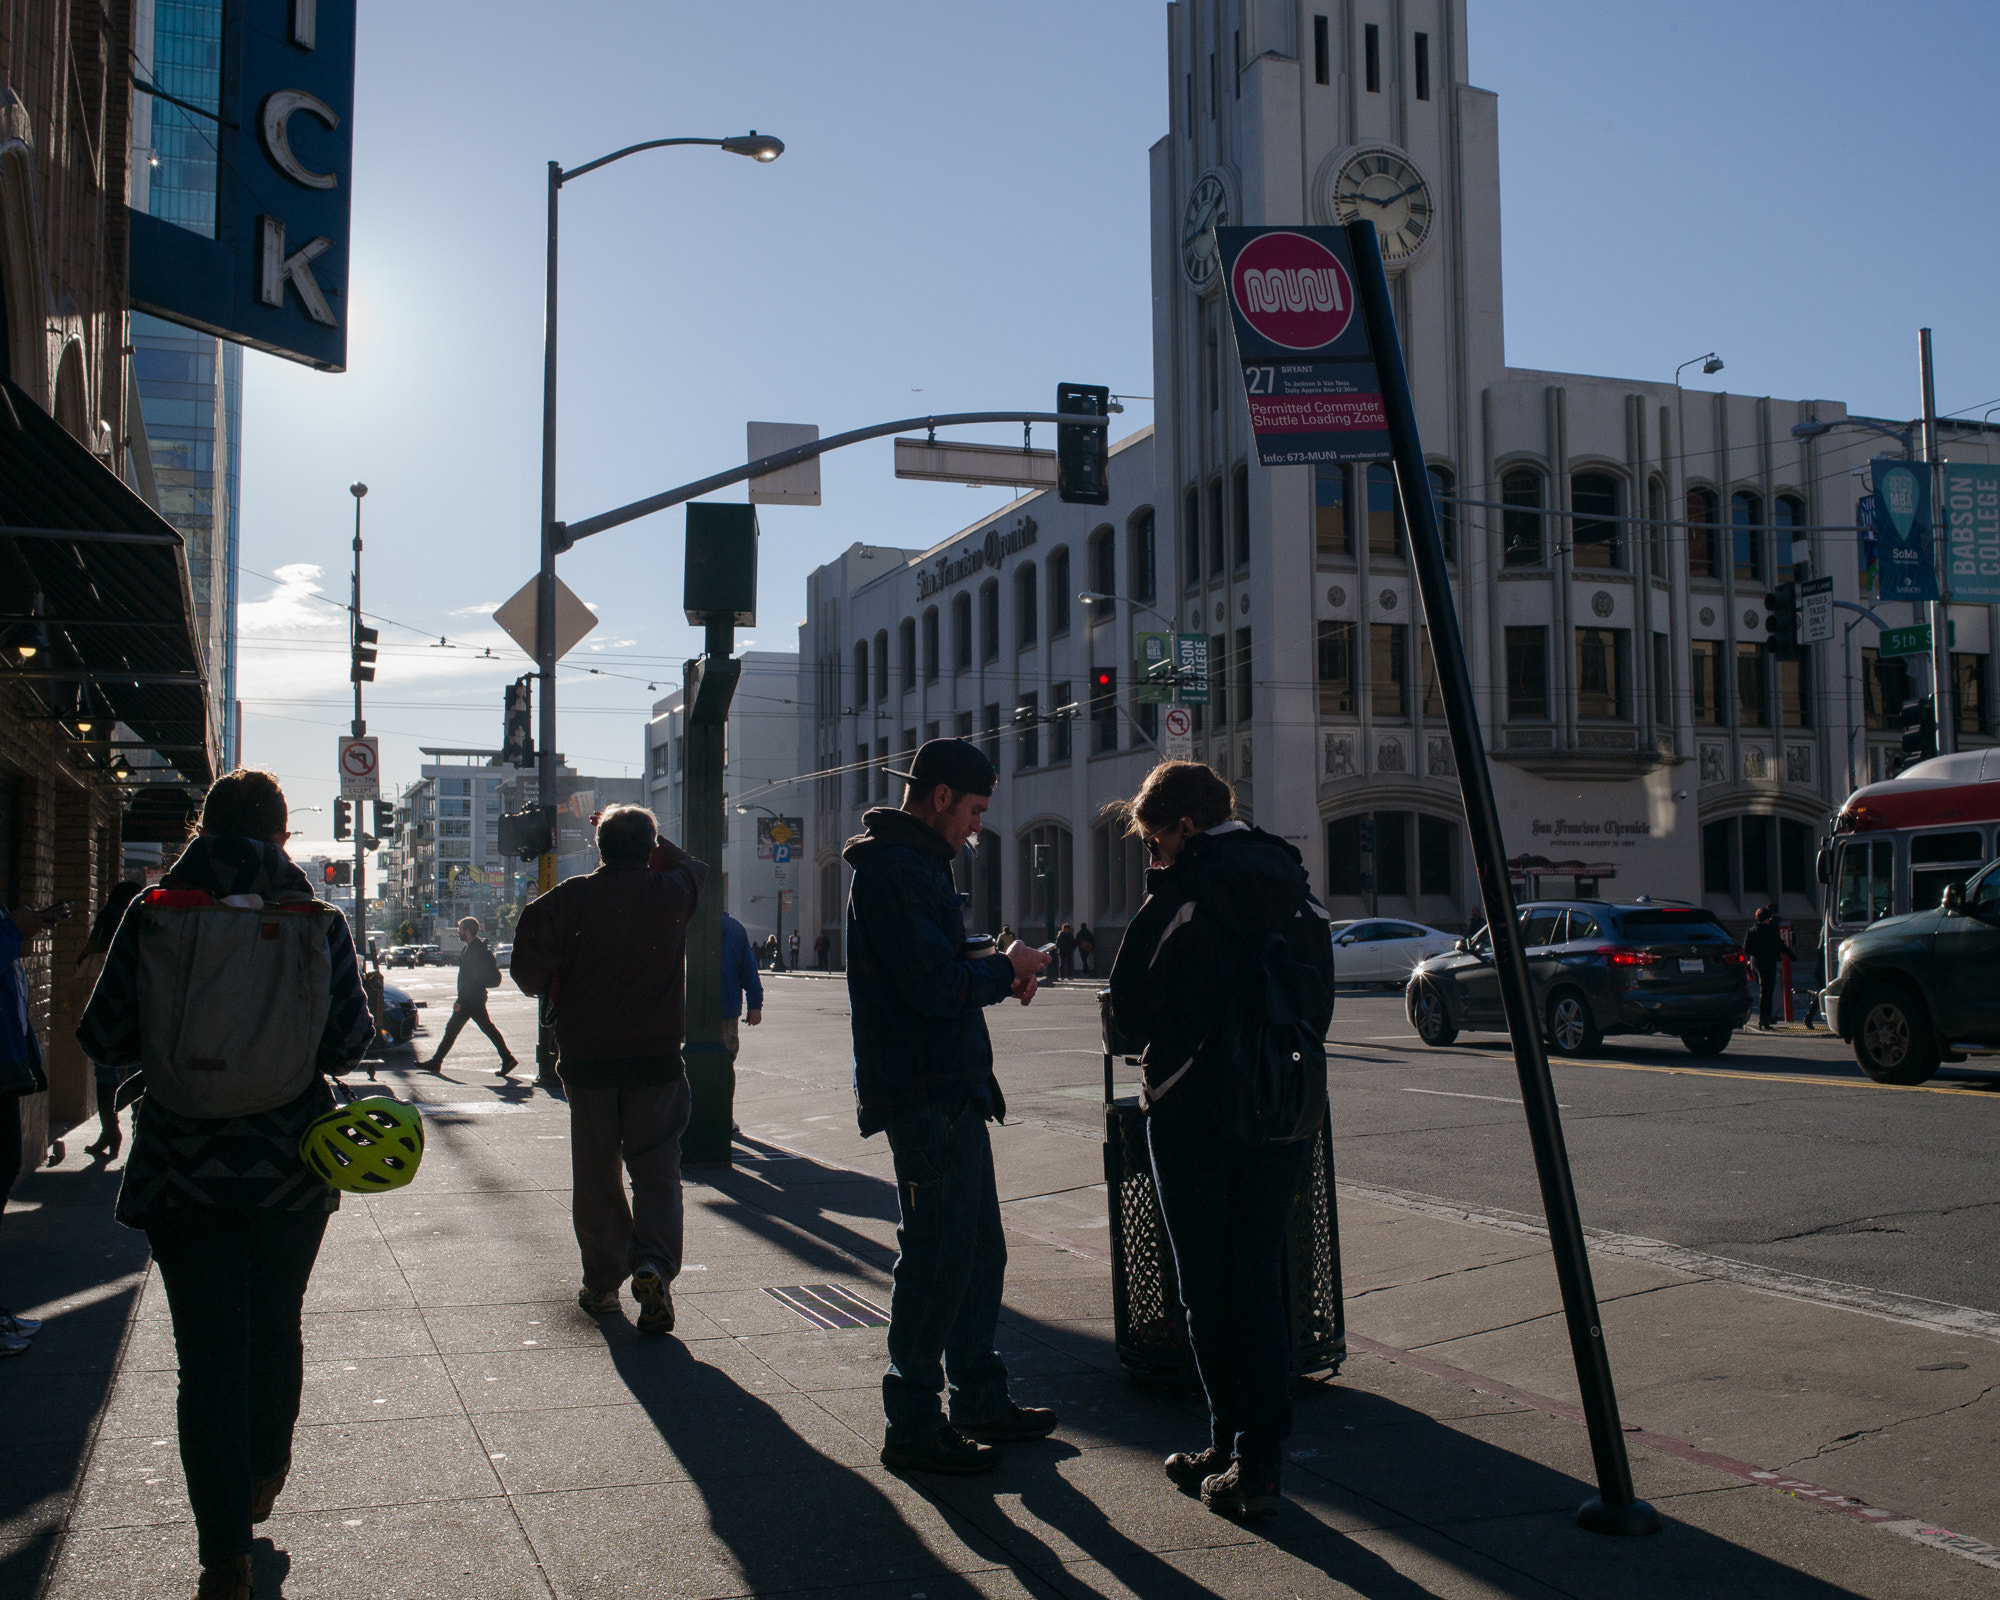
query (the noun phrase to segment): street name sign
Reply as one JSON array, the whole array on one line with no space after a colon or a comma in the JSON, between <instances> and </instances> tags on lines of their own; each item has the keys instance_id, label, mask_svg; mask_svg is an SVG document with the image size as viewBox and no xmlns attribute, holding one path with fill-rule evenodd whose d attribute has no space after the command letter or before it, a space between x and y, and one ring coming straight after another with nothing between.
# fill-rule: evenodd
<instances>
[{"instance_id":1,"label":"street name sign","mask_svg":"<svg viewBox=\"0 0 2000 1600\"><path fill-rule=\"evenodd\" d=\"M1033 488L1054 488L1057 483L1057 452L1006 446L897 437L894 442L894 471L896 478L957 483L973 486L986 485Z\"/></svg>"},{"instance_id":2,"label":"street name sign","mask_svg":"<svg viewBox=\"0 0 2000 1600\"><path fill-rule=\"evenodd\" d=\"M532 579L494 612L494 620L531 659L537 658L537 591L539 578ZM590 631L597 626L597 618L560 579L555 578L555 658L560 660Z\"/></svg>"},{"instance_id":3,"label":"street name sign","mask_svg":"<svg viewBox=\"0 0 2000 1600\"><path fill-rule=\"evenodd\" d=\"M1833 609L1833 578L1829 575L1802 581L1799 586L1799 637L1801 644L1831 641L1834 632Z\"/></svg>"},{"instance_id":4,"label":"street name sign","mask_svg":"<svg viewBox=\"0 0 2000 1600\"><path fill-rule=\"evenodd\" d=\"M372 800L380 797L379 766L379 742L375 736L342 736L339 740L338 764L340 784L339 797L345 800ZM357 832L365 833L367 829L359 826L357 818Z\"/></svg>"},{"instance_id":5,"label":"street name sign","mask_svg":"<svg viewBox=\"0 0 2000 1600\"><path fill-rule=\"evenodd\" d=\"M1225 227L1215 230L1260 463L1266 466L1387 459L1391 453L1381 386L1356 297L1351 249L1343 229L1330 227Z\"/></svg>"},{"instance_id":6,"label":"street name sign","mask_svg":"<svg viewBox=\"0 0 2000 1600\"><path fill-rule=\"evenodd\" d=\"M1932 625L1927 622L1908 626L1882 629L1878 648L1882 657L1908 657L1928 654L1932 647ZM1955 621L1948 625L1948 644L1955 644Z\"/></svg>"}]
</instances>

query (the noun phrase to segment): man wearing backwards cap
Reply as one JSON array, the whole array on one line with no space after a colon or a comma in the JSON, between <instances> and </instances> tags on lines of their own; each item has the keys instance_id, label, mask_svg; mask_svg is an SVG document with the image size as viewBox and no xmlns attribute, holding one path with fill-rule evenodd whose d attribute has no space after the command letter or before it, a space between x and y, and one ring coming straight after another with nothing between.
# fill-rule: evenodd
<instances>
[{"instance_id":1,"label":"man wearing backwards cap","mask_svg":"<svg viewBox=\"0 0 2000 1600\"><path fill-rule=\"evenodd\" d=\"M979 826L998 780L994 768L976 745L944 738L923 744L908 772L889 772L907 783L902 808L872 808L842 854L854 871L847 913L847 963L860 1132L888 1134L897 1182L900 1214L883 1393L888 1426L880 1460L889 1468L964 1474L990 1471L1000 1459L991 1442L1045 1438L1057 1424L1054 1412L1015 1404L994 1339L1007 1259L986 1122L1005 1113L981 1009L1013 995L1028 1003L1046 957L1018 941L1004 953L965 957L965 928L951 864ZM949 1377L950 1421L939 1402Z\"/></svg>"}]
</instances>

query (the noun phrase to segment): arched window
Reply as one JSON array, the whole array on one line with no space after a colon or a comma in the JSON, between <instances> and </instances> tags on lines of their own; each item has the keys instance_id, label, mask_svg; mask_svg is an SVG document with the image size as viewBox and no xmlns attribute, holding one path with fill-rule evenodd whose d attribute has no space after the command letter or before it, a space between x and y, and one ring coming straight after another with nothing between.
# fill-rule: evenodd
<instances>
[{"instance_id":1,"label":"arched window","mask_svg":"<svg viewBox=\"0 0 2000 1600\"><path fill-rule=\"evenodd\" d=\"M1613 519L1622 515L1620 479L1603 471L1582 471L1571 476L1572 540L1572 561L1576 568L1601 569L1623 569L1622 525Z\"/></svg>"},{"instance_id":2,"label":"arched window","mask_svg":"<svg viewBox=\"0 0 2000 1600\"><path fill-rule=\"evenodd\" d=\"M1156 597L1157 584L1155 540L1155 516L1152 508L1146 507L1137 512L1131 520L1130 529L1129 577L1131 598L1151 603Z\"/></svg>"},{"instance_id":3,"label":"arched window","mask_svg":"<svg viewBox=\"0 0 2000 1600\"><path fill-rule=\"evenodd\" d=\"M1717 497L1714 490L1701 486L1687 488L1685 497L1690 577L1719 579L1721 575L1721 548Z\"/></svg>"},{"instance_id":4,"label":"arched window","mask_svg":"<svg viewBox=\"0 0 2000 1600\"><path fill-rule=\"evenodd\" d=\"M1069 551L1064 547L1051 552L1047 558L1049 634L1053 638L1066 634L1070 627L1071 597L1071 579Z\"/></svg>"},{"instance_id":5,"label":"arched window","mask_svg":"<svg viewBox=\"0 0 2000 1600\"><path fill-rule=\"evenodd\" d=\"M989 580L980 590L980 640L982 661L995 661L1000 654L1000 615L999 588L997 580Z\"/></svg>"},{"instance_id":6,"label":"arched window","mask_svg":"<svg viewBox=\"0 0 2000 1600\"><path fill-rule=\"evenodd\" d=\"M1810 563L1810 546L1804 530L1806 526L1806 509L1802 499L1788 494L1780 494L1775 498L1773 522L1777 530L1777 563L1782 568L1790 567L1794 578L1806 576Z\"/></svg>"},{"instance_id":7,"label":"arched window","mask_svg":"<svg viewBox=\"0 0 2000 1600\"><path fill-rule=\"evenodd\" d=\"M965 591L953 598L952 607L953 662L955 671L968 670L972 663L972 640L971 595Z\"/></svg>"},{"instance_id":8,"label":"arched window","mask_svg":"<svg viewBox=\"0 0 2000 1600\"><path fill-rule=\"evenodd\" d=\"M876 700L885 699L888 693L889 673L889 657L888 636L886 630L880 630L875 637L873 650L874 696Z\"/></svg>"},{"instance_id":9,"label":"arched window","mask_svg":"<svg viewBox=\"0 0 2000 1600\"><path fill-rule=\"evenodd\" d=\"M1193 588L1200 582L1201 570L1200 504L1198 489L1191 487L1186 491L1184 502L1183 533L1183 580L1186 587Z\"/></svg>"},{"instance_id":10,"label":"arched window","mask_svg":"<svg viewBox=\"0 0 2000 1600\"><path fill-rule=\"evenodd\" d=\"M1069 828L1051 823L1028 828L1020 837L1017 853L1017 930L1026 936L1045 937L1050 926L1073 921L1073 836Z\"/></svg>"},{"instance_id":11,"label":"arched window","mask_svg":"<svg viewBox=\"0 0 2000 1600\"><path fill-rule=\"evenodd\" d=\"M1666 492L1664 482L1657 475L1649 479L1647 489L1647 516L1649 520L1647 532L1648 566L1652 577L1665 578L1667 574Z\"/></svg>"},{"instance_id":12,"label":"arched window","mask_svg":"<svg viewBox=\"0 0 2000 1600\"><path fill-rule=\"evenodd\" d=\"M939 616L936 607L930 607L922 616L922 651L924 678L927 683L937 681L940 670Z\"/></svg>"},{"instance_id":13,"label":"arched window","mask_svg":"<svg viewBox=\"0 0 2000 1600\"><path fill-rule=\"evenodd\" d=\"M1250 512L1249 497L1249 477L1247 465L1238 464L1232 478L1232 496L1234 548L1234 565L1239 568L1247 567L1251 558Z\"/></svg>"},{"instance_id":14,"label":"arched window","mask_svg":"<svg viewBox=\"0 0 2000 1600\"><path fill-rule=\"evenodd\" d=\"M1017 648L1025 648L1036 643L1038 635L1038 618L1036 572L1034 563L1023 563L1017 571L1014 580Z\"/></svg>"},{"instance_id":15,"label":"arched window","mask_svg":"<svg viewBox=\"0 0 2000 1600\"><path fill-rule=\"evenodd\" d=\"M1541 513L1545 505L1543 477L1532 468L1518 467L1504 473L1501 484L1503 549L1503 565L1510 568L1534 567L1543 564L1545 560Z\"/></svg>"},{"instance_id":16,"label":"arched window","mask_svg":"<svg viewBox=\"0 0 2000 1600\"><path fill-rule=\"evenodd\" d=\"M1739 490L1731 495L1731 514L1734 572L1737 582L1762 582L1765 572L1765 538L1761 497L1751 492Z\"/></svg>"},{"instance_id":17,"label":"arched window","mask_svg":"<svg viewBox=\"0 0 2000 1600\"><path fill-rule=\"evenodd\" d=\"M1368 547L1371 561L1407 561L1407 544L1401 507L1392 468L1386 463L1369 463L1366 474Z\"/></svg>"},{"instance_id":18,"label":"arched window","mask_svg":"<svg viewBox=\"0 0 2000 1600\"><path fill-rule=\"evenodd\" d=\"M1451 468L1441 465L1429 465L1426 470L1437 518L1441 540L1447 560L1455 564L1457 557L1457 507L1453 500L1455 493L1455 478Z\"/></svg>"},{"instance_id":19,"label":"arched window","mask_svg":"<svg viewBox=\"0 0 2000 1600\"><path fill-rule=\"evenodd\" d=\"M857 641L853 650L854 673L854 704L857 708L868 698L869 652L867 641Z\"/></svg>"},{"instance_id":20,"label":"arched window","mask_svg":"<svg viewBox=\"0 0 2000 1600\"><path fill-rule=\"evenodd\" d=\"M1092 534L1088 547L1088 587L1091 592L1114 596L1117 592L1117 558L1115 537L1112 529L1105 527ZM1109 608L1102 608L1102 614L1109 615Z\"/></svg>"}]
</instances>

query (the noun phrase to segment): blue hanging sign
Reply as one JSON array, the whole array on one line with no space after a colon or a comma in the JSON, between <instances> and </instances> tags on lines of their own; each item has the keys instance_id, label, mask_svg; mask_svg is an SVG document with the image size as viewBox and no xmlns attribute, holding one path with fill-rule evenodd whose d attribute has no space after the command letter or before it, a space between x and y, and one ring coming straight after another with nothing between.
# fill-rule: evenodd
<instances>
[{"instance_id":1,"label":"blue hanging sign","mask_svg":"<svg viewBox=\"0 0 2000 1600\"><path fill-rule=\"evenodd\" d=\"M1352 259L1344 231L1337 227L1220 227L1215 230L1260 463L1267 466L1388 459L1391 453L1380 383L1356 300Z\"/></svg>"},{"instance_id":2,"label":"blue hanging sign","mask_svg":"<svg viewBox=\"0 0 2000 1600\"><path fill-rule=\"evenodd\" d=\"M1930 483L1931 469L1928 463L1877 460L1873 464L1875 526L1882 600L1936 601L1939 594L1933 548Z\"/></svg>"},{"instance_id":3,"label":"blue hanging sign","mask_svg":"<svg viewBox=\"0 0 2000 1600\"><path fill-rule=\"evenodd\" d=\"M1874 495L1859 496L1856 507L1856 517L1859 581L1861 592L1866 596L1876 596L1879 591L1879 570L1874 527Z\"/></svg>"},{"instance_id":4,"label":"blue hanging sign","mask_svg":"<svg viewBox=\"0 0 2000 1600\"><path fill-rule=\"evenodd\" d=\"M2000 602L2000 466L1984 464L1946 464L1945 471L1946 580L1951 599L1985 603Z\"/></svg>"},{"instance_id":5,"label":"blue hanging sign","mask_svg":"<svg viewBox=\"0 0 2000 1600\"><path fill-rule=\"evenodd\" d=\"M217 184L213 238L139 210L130 209L130 303L134 309L327 371L346 370L356 0L227 0L222 11L220 115L198 124L215 145Z\"/></svg>"}]
</instances>

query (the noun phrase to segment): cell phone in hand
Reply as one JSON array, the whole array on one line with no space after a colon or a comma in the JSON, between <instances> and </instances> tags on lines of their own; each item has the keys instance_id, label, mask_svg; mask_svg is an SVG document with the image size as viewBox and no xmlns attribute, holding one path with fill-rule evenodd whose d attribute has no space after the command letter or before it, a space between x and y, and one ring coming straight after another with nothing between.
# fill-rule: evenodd
<instances>
[{"instance_id":1,"label":"cell phone in hand","mask_svg":"<svg viewBox=\"0 0 2000 1600\"><path fill-rule=\"evenodd\" d=\"M74 904L71 900L61 900L42 908L39 914L44 917L52 917L59 920L68 918L73 914Z\"/></svg>"}]
</instances>

